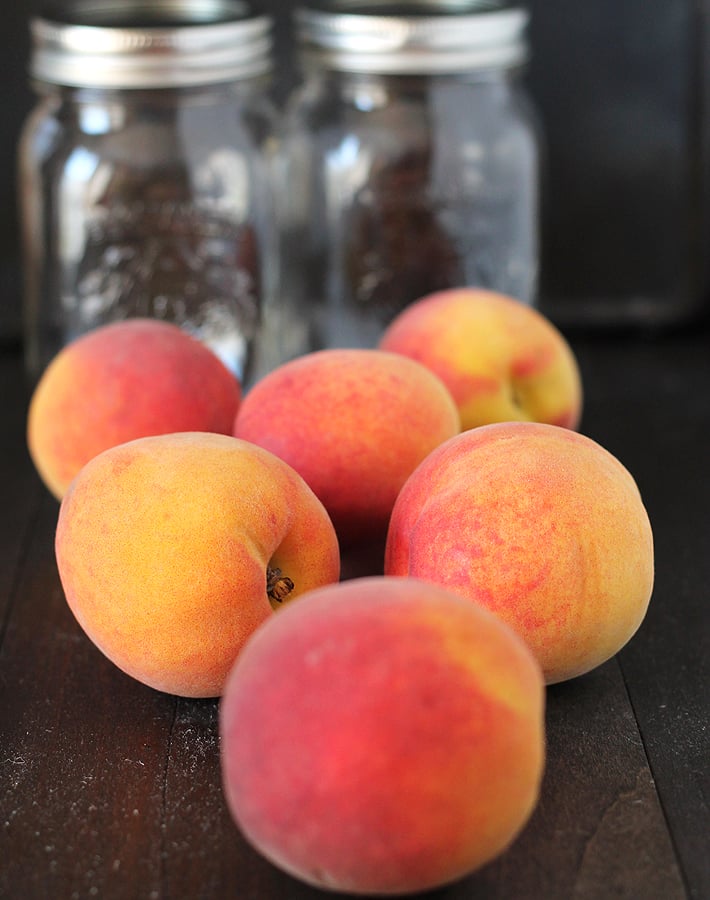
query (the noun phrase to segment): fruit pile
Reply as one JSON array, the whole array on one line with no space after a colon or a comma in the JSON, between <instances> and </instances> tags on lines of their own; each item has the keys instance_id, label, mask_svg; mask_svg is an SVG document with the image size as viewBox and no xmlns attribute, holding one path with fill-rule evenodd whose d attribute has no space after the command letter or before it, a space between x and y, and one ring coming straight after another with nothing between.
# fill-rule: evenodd
<instances>
[{"instance_id":1,"label":"fruit pile","mask_svg":"<svg viewBox=\"0 0 710 900\"><path fill-rule=\"evenodd\" d=\"M544 763L544 686L582 675L613 656L632 637L645 616L653 585L653 536L634 478L617 458L581 432L582 392L578 363L563 336L538 312L510 298L471 288L426 296L399 315L376 348L322 350L285 363L244 393L215 355L176 326L152 320L130 320L98 328L61 350L34 390L28 413L28 446L38 473L60 502L55 555L67 603L86 634L123 672L155 689L187 697L219 697L223 786L229 809L246 839L274 864L310 885L366 895L420 892L456 880L503 852L523 829L538 799ZM355 578L343 568L343 559L367 546L376 573Z\"/></svg>"}]
</instances>

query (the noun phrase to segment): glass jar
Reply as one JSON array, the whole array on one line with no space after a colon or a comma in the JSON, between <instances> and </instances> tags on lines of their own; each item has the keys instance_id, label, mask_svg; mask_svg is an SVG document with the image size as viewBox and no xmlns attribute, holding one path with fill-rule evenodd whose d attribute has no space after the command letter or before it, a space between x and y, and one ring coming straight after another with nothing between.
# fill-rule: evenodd
<instances>
[{"instance_id":1,"label":"glass jar","mask_svg":"<svg viewBox=\"0 0 710 900\"><path fill-rule=\"evenodd\" d=\"M247 380L256 350L269 245L273 240L269 153L274 117L268 97L272 21L231 0L175 0L169 3L116 0L100 4L75 1L31 21L31 74L40 98L21 135L19 161L25 278L25 335L27 368L35 378L60 347L82 333L110 321L138 315L174 321L209 345L241 380Z\"/></svg>"},{"instance_id":2,"label":"glass jar","mask_svg":"<svg viewBox=\"0 0 710 900\"><path fill-rule=\"evenodd\" d=\"M338 1L297 9L295 23L304 78L289 100L279 155L279 213L282 236L279 299L280 354L283 358L327 346L372 346L392 317L419 296L448 287L474 285L500 291L532 304L536 298L538 266L538 129L519 75L527 55L525 10L479 0L399 4Z\"/></svg>"}]
</instances>

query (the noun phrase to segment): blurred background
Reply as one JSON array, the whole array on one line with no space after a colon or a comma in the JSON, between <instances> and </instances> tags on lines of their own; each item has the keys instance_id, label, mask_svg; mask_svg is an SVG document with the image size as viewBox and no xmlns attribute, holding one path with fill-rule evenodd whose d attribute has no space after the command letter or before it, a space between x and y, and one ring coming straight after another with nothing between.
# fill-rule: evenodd
<instances>
[{"instance_id":1,"label":"blurred background","mask_svg":"<svg viewBox=\"0 0 710 900\"><path fill-rule=\"evenodd\" d=\"M708 51L710 0L528 0L532 55L526 76L527 87L537 107L545 135L542 231L541 308L564 329L616 329L621 333L693 326L710 311L710 273L705 248L710 246L710 62ZM8 345L21 340L21 294L17 218L15 150L19 131L35 100L26 75L29 52L28 19L44 5L38 0L23 1L3 7L0 62L0 105L4 119L0 142L0 342ZM277 75L273 90L281 101L297 73L290 42L290 14L297 0L261 0L258 6L273 15L276 25Z\"/></svg>"}]
</instances>

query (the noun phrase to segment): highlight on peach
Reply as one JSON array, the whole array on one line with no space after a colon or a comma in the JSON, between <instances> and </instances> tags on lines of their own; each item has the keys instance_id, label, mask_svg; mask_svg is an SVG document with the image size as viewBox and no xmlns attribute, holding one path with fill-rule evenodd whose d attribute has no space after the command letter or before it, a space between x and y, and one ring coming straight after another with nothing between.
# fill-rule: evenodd
<instances>
[{"instance_id":1,"label":"highlight on peach","mask_svg":"<svg viewBox=\"0 0 710 900\"><path fill-rule=\"evenodd\" d=\"M443 588L413 579L375 577L352 580L313 591L263 624L247 643L229 676L220 707L221 754L224 790L232 814L247 840L272 863L301 880L325 889L364 894L404 894L434 888L463 877L504 851L524 829L537 802L544 763L544 686L541 671L527 645L494 615Z\"/></svg>"},{"instance_id":2,"label":"highlight on peach","mask_svg":"<svg viewBox=\"0 0 710 900\"><path fill-rule=\"evenodd\" d=\"M404 309L386 329L380 341L380 348L405 355L420 362L441 378L451 393L460 412L463 430L500 421L536 421L576 429L580 423L583 402L582 381L577 359L565 337L541 312L511 297L482 288L466 287L448 289L425 296Z\"/></svg>"},{"instance_id":3,"label":"highlight on peach","mask_svg":"<svg viewBox=\"0 0 710 900\"><path fill-rule=\"evenodd\" d=\"M648 515L633 477L618 459L591 438L562 427L535 423L510 422L483 426L464 432L437 448L412 474L397 498L389 526L384 574L416 577L446 587L489 609L516 631L531 647L550 684L586 673L614 655L633 636L645 616L653 588L654 572L653 536Z\"/></svg>"},{"instance_id":4,"label":"highlight on peach","mask_svg":"<svg viewBox=\"0 0 710 900\"><path fill-rule=\"evenodd\" d=\"M68 604L85 633L111 661L129 675L157 690L188 697L220 696L226 676L251 631L282 606L313 588L339 580L340 557L336 535L325 509L298 474L278 458L256 446L227 435L193 432L140 438L106 450L88 462L73 481L60 506L55 545L59 573Z\"/></svg>"},{"instance_id":5,"label":"highlight on peach","mask_svg":"<svg viewBox=\"0 0 710 900\"><path fill-rule=\"evenodd\" d=\"M159 320L135 318L104 325L78 338L58 352L35 386L28 411L27 436L30 455L44 484L59 500L83 465L103 450L135 438L180 431L204 431L229 434L241 399L241 387L231 372L209 348L174 324Z\"/></svg>"},{"instance_id":6,"label":"highlight on peach","mask_svg":"<svg viewBox=\"0 0 710 900\"><path fill-rule=\"evenodd\" d=\"M252 387L243 400L235 420L234 435L267 448L295 468L326 506L342 544L350 544L381 534L382 542L397 494L410 473L437 445L460 431L460 419L452 397L440 379L419 363L397 354L367 349L330 349L307 354L279 366Z\"/></svg>"}]
</instances>

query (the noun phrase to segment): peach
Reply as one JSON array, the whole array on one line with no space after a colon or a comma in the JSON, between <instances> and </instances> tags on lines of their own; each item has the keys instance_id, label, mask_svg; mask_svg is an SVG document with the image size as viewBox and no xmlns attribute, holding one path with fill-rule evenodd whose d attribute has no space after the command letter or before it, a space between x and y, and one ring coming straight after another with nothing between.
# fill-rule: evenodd
<instances>
[{"instance_id":1,"label":"peach","mask_svg":"<svg viewBox=\"0 0 710 900\"><path fill-rule=\"evenodd\" d=\"M86 464L71 484L61 503L56 536L56 559L67 602L82 628L99 649L124 672L158 690L189 697L218 697L230 667L251 632L285 602L339 578L339 551L332 523L315 495L292 469L267 451L229 436L195 432L141 438L106 450Z\"/></svg>"},{"instance_id":2,"label":"peach","mask_svg":"<svg viewBox=\"0 0 710 900\"><path fill-rule=\"evenodd\" d=\"M363 894L399 894L427 890L458 879L504 851L522 831L537 801L544 760L544 685L540 669L525 644L495 616L442 588L413 579L359 578L312 592L259 628L248 642L230 674L220 706L222 780L229 809L246 839L267 859L296 878L321 888Z\"/></svg>"},{"instance_id":3,"label":"peach","mask_svg":"<svg viewBox=\"0 0 710 900\"><path fill-rule=\"evenodd\" d=\"M460 421L453 400L441 381L423 366L400 355L369 349L335 349L312 352L279 366L253 386L243 400L235 422L234 435L255 442L281 457L299 472L327 508L343 546L382 534L382 543L395 499L406 478L433 448L460 431Z\"/></svg>"},{"instance_id":4,"label":"peach","mask_svg":"<svg viewBox=\"0 0 710 900\"><path fill-rule=\"evenodd\" d=\"M491 610L528 642L550 683L566 680L591 670L615 654L636 632L646 613L654 582L653 540L650 522L634 479L618 459L587 436L556 426L537 423L500 423L469 430L441 446L427 458L406 483L395 504L386 543L385 574L418 577L454 591Z\"/></svg>"},{"instance_id":5,"label":"peach","mask_svg":"<svg viewBox=\"0 0 710 900\"><path fill-rule=\"evenodd\" d=\"M70 481L85 463L104 449L136 438L178 431L205 431L229 434L241 397L241 386L214 353L174 324L151 319L130 319L97 328L64 347L50 363L34 389L29 408L27 434L29 451L41 479L58 500L62 497Z\"/></svg>"},{"instance_id":6,"label":"peach","mask_svg":"<svg viewBox=\"0 0 710 900\"><path fill-rule=\"evenodd\" d=\"M578 428L582 407L581 376L575 355L560 331L540 312L512 298L490 291L472 288L457 288L434 293L415 302L400 313L384 332L379 345L381 349L404 354L427 366L445 382L457 404L462 419L462 430L499 421L536 421L572 428Z\"/></svg>"}]
</instances>

